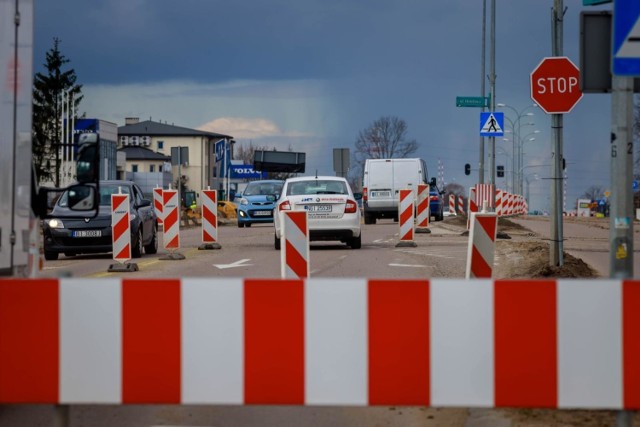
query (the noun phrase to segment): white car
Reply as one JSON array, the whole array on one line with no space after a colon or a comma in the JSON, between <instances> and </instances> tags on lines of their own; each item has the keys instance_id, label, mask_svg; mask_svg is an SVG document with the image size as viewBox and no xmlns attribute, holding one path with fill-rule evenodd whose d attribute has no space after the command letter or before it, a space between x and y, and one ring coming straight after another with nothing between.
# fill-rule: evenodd
<instances>
[{"instance_id":1,"label":"white car","mask_svg":"<svg viewBox=\"0 0 640 427\"><path fill-rule=\"evenodd\" d=\"M307 211L310 241L340 241L355 249L361 249L361 213L353 193L346 179L340 177L326 176L318 177L302 177L290 178L285 181L281 195L276 205L274 218L275 234L275 248L279 250L281 246L283 211Z\"/></svg>"}]
</instances>

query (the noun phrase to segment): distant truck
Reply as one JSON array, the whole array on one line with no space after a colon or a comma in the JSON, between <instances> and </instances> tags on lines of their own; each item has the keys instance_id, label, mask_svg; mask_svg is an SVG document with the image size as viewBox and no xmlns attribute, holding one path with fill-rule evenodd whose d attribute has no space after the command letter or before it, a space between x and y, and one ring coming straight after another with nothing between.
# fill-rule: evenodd
<instances>
[{"instance_id":1,"label":"distant truck","mask_svg":"<svg viewBox=\"0 0 640 427\"><path fill-rule=\"evenodd\" d=\"M419 184L429 184L427 166L424 160L417 158L394 158L392 159L367 159L365 162L363 182L363 204L365 224L375 224L378 218L393 218L396 222L398 219L398 210L399 190L404 189L412 189L415 195ZM432 179L432 184L435 185L435 179Z\"/></svg>"}]
</instances>

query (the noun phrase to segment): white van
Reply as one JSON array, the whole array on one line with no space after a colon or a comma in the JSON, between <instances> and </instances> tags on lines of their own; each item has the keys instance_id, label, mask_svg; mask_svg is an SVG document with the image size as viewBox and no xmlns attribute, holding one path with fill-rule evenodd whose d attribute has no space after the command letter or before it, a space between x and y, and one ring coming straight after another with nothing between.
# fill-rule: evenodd
<instances>
[{"instance_id":1,"label":"white van","mask_svg":"<svg viewBox=\"0 0 640 427\"><path fill-rule=\"evenodd\" d=\"M369 159L365 160L363 183L363 199L365 224L375 224L378 218L393 218L396 222L398 219L398 209L399 189L411 189L417 192L418 184L429 184L427 167L425 161L419 158L394 158L392 159Z\"/></svg>"}]
</instances>

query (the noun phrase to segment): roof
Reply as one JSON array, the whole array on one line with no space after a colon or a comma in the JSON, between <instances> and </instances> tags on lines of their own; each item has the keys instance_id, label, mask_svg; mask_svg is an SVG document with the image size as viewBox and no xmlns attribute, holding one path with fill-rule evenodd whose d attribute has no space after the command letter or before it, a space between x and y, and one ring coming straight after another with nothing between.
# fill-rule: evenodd
<instances>
[{"instance_id":1,"label":"roof","mask_svg":"<svg viewBox=\"0 0 640 427\"><path fill-rule=\"evenodd\" d=\"M212 138L233 138L232 136L182 127L171 125L164 123L148 120L132 124L118 127L118 135L121 136L202 136Z\"/></svg>"},{"instance_id":2,"label":"roof","mask_svg":"<svg viewBox=\"0 0 640 427\"><path fill-rule=\"evenodd\" d=\"M117 150L126 154L127 161L132 160L167 161L171 161L171 157L153 151L145 147L139 146L126 146Z\"/></svg>"}]
</instances>

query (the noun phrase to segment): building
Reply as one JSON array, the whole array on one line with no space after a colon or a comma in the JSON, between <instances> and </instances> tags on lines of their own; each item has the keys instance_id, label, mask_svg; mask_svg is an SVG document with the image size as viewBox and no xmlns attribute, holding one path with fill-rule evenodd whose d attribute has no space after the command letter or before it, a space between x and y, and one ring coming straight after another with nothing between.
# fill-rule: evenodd
<instances>
[{"instance_id":1,"label":"building","mask_svg":"<svg viewBox=\"0 0 640 427\"><path fill-rule=\"evenodd\" d=\"M148 148L143 146L133 146L129 145L118 149L118 171L119 179L123 179L135 182L149 198L153 197L152 189L156 187L167 188L172 182L171 157L155 152Z\"/></svg>"},{"instance_id":2,"label":"building","mask_svg":"<svg viewBox=\"0 0 640 427\"><path fill-rule=\"evenodd\" d=\"M181 175L188 190L198 191L209 187L219 190L223 189L221 168L222 160L216 160L216 143L223 144L229 148L232 144L232 136L181 127L151 120L141 121L137 118L126 118L125 125L118 128L118 146L121 150L130 147L140 147L165 157L171 158L172 148L177 149L182 148L182 153L186 153L178 164L176 158L172 163L173 186L177 181L177 177ZM155 169L160 164L155 160L144 160L127 157L126 164L126 170L132 172L135 164L141 173L140 168L150 168L153 164ZM144 153L138 150L137 154Z\"/></svg>"}]
</instances>

